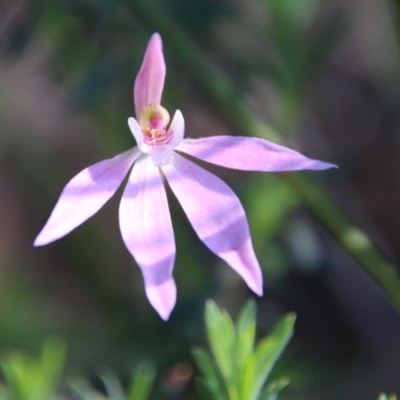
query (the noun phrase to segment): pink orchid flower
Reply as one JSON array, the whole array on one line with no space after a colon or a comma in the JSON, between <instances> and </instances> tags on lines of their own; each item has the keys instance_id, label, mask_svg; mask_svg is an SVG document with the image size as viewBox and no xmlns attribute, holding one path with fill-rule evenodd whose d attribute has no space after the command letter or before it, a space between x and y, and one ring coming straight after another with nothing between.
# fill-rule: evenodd
<instances>
[{"instance_id":1,"label":"pink orchid flower","mask_svg":"<svg viewBox=\"0 0 400 400\"><path fill-rule=\"evenodd\" d=\"M253 249L247 219L240 201L231 189L217 177L183 156L186 154L210 163L239 170L272 172L302 170L321 170L331 168L333 164L310 159L295 151L260 138L219 136L196 139L184 139L184 120L181 112L177 110L169 126L169 113L160 105L166 71L160 34L154 33L150 39L141 68L135 81L134 90L135 108L137 119L129 118L128 123L138 146L110 159L104 160L83 170L66 185L48 221L34 242L35 246L45 245L66 235L96 213L114 194L128 172L132 168L119 208L119 222L123 241L141 269L144 280L146 294L150 303L164 320L168 319L176 301L176 287L172 274L176 252L174 234L164 184L165 180L177 198L197 234L210 250L227 262L244 280L252 291L261 296L263 292L262 273Z\"/></svg>"}]
</instances>

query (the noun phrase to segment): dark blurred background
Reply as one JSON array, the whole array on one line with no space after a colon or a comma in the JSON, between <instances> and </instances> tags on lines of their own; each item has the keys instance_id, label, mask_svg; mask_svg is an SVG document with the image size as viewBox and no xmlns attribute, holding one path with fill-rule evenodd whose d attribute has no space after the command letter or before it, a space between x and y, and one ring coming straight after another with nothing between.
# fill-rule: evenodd
<instances>
[{"instance_id":1,"label":"dark blurred background","mask_svg":"<svg viewBox=\"0 0 400 400\"><path fill-rule=\"evenodd\" d=\"M0 0L0 352L12 346L37 353L47 335L56 332L68 342L67 374L80 371L92 377L101 365L112 367L124 380L140 360L150 359L159 367L159 392L167 399L195 399L191 381L174 386L173 373L177 365L192 365L189 350L195 344L205 344L203 317L204 301L210 296L234 313L251 294L236 274L206 249L194 233L175 199L169 195L177 244L175 275L178 287L178 303L168 323L162 321L146 301L140 272L123 244L119 233L117 212L121 191L94 217L65 238L42 248L34 248L32 242L46 221L65 183L83 168L135 146L126 121L133 113L132 85L151 34L155 29L150 12L174 21L169 30L190 37L207 62L228 77L242 100L283 135L285 143L309 156L339 164L340 170L312 174L326 185L338 202L398 266L400 258L400 13L400 2L377 0L154 0L145 19L142 6L147 0ZM278 371L289 376L292 382L283 399L376 399L380 391L400 393L400 315L359 267L303 208L290 188L274 174L244 173L213 167L209 168L231 185L242 201L248 215L256 252L262 265L266 287L264 298L257 299L260 334L266 334L281 314L288 310L299 313L294 337ZM169 52L170 42L164 41L168 75L162 104L172 113L179 107L186 119L186 136L238 134L210 101L200 85L189 76L177 53Z\"/></svg>"}]
</instances>

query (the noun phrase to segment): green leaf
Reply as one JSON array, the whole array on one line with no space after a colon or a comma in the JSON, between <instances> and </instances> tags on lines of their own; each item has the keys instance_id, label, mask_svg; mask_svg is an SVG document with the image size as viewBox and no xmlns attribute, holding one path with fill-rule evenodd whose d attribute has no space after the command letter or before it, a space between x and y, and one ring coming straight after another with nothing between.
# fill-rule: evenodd
<instances>
[{"instance_id":1,"label":"green leaf","mask_svg":"<svg viewBox=\"0 0 400 400\"><path fill-rule=\"evenodd\" d=\"M248 356L252 353L254 345L256 325L256 309L254 301L248 301L245 305L239 315L236 325L237 336L236 345L236 366L242 369Z\"/></svg>"},{"instance_id":2,"label":"green leaf","mask_svg":"<svg viewBox=\"0 0 400 400\"><path fill-rule=\"evenodd\" d=\"M208 354L204 350L197 348L192 351L192 354L198 367L204 376L199 380L199 385L204 386L208 394L212 396L216 400L227 400L227 397L223 389L223 386L221 382L218 378L217 372ZM199 389L203 392L205 390Z\"/></svg>"},{"instance_id":3,"label":"green leaf","mask_svg":"<svg viewBox=\"0 0 400 400\"><path fill-rule=\"evenodd\" d=\"M289 313L275 328L273 332L266 338L259 343L255 351L254 355L256 363L256 378L254 383L252 399L257 399L273 367L285 348L293 333L293 329L295 320L295 316L293 313Z\"/></svg>"},{"instance_id":4,"label":"green leaf","mask_svg":"<svg viewBox=\"0 0 400 400\"><path fill-rule=\"evenodd\" d=\"M24 388L25 374L26 365L23 359L21 354L16 352L12 352L5 357L1 363L1 367L3 372L4 377L10 389L11 396L16 399L21 399L27 395Z\"/></svg>"},{"instance_id":5,"label":"green leaf","mask_svg":"<svg viewBox=\"0 0 400 400\"><path fill-rule=\"evenodd\" d=\"M217 306L213 301L207 301L206 308L206 325L210 346L218 366L227 385L229 386L232 380L234 364L233 361L233 349L235 338L235 333L233 323L229 315L224 311L220 311Z\"/></svg>"},{"instance_id":6,"label":"green leaf","mask_svg":"<svg viewBox=\"0 0 400 400\"><path fill-rule=\"evenodd\" d=\"M277 381L275 381L271 383L264 389L259 398L259 400L275 400L280 391L282 391L289 383L290 382L288 378L282 378Z\"/></svg>"},{"instance_id":7,"label":"green leaf","mask_svg":"<svg viewBox=\"0 0 400 400\"><path fill-rule=\"evenodd\" d=\"M127 400L146 400L149 398L149 394L153 386L156 374L156 370L153 364L146 362L142 362L137 368L133 376L128 390Z\"/></svg>"},{"instance_id":8,"label":"green leaf","mask_svg":"<svg viewBox=\"0 0 400 400\"><path fill-rule=\"evenodd\" d=\"M78 396L79 399L84 400L107 400L106 398L97 392L92 389L89 385L86 380L82 379L74 379L74 380L70 382L70 387L71 386L73 390L75 395Z\"/></svg>"},{"instance_id":9,"label":"green leaf","mask_svg":"<svg viewBox=\"0 0 400 400\"><path fill-rule=\"evenodd\" d=\"M200 397L201 398L205 400L216 400L217 398L216 396L210 389L207 385L204 379L200 378L196 378L195 380L196 392Z\"/></svg>"},{"instance_id":10,"label":"green leaf","mask_svg":"<svg viewBox=\"0 0 400 400\"><path fill-rule=\"evenodd\" d=\"M104 383L108 397L112 400L125 400L125 396L122 388L120 382L117 377L112 371L107 369L102 372L100 376L101 379Z\"/></svg>"},{"instance_id":11,"label":"green leaf","mask_svg":"<svg viewBox=\"0 0 400 400\"><path fill-rule=\"evenodd\" d=\"M59 380L61 372L65 362L66 350L66 346L65 342L58 338L54 337L50 337L45 341L42 352L40 362L41 376L42 386L40 395L44 398L51 395L55 390Z\"/></svg>"},{"instance_id":12,"label":"green leaf","mask_svg":"<svg viewBox=\"0 0 400 400\"><path fill-rule=\"evenodd\" d=\"M240 389L240 398L245 399L252 400L252 396L254 391L254 386L256 378L257 372L257 364L256 359L253 352L247 359L245 365L241 380Z\"/></svg>"},{"instance_id":13,"label":"green leaf","mask_svg":"<svg viewBox=\"0 0 400 400\"><path fill-rule=\"evenodd\" d=\"M38 360L17 351L10 352L9 355L2 360L1 366L5 378L8 384L12 399L18 400L46 400L53 396L57 385L64 362L66 349L65 345L60 339L50 338L45 341L41 355Z\"/></svg>"},{"instance_id":14,"label":"green leaf","mask_svg":"<svg viewBox=\"0 0 400 400\"><path fill-rule=\"evenodd\" d=\"M254 381L254 368L247 361L251 356L254 349L255 334L256 328L256 307L254 301L248 301L242 309L237 319L236 326L237 337L235 349L236 353L236 364L235 372L238 389L241 394L240 398L247 398L245 394L249 392Z\"/></svg>"},{"instance_id":15,"label":"green leaf","mask_svg":"<svg viewBox=\"0 0 400 400\"><path fill-rule=\"evenodd\" d=\"M219 309L214 302L208 301L206 307L206 324L210 345L216 364L204 350L196 349L192 352L194 359L204 377L198 381L199 391L205 399L230 400L259 400L261 391L264 400L273 400L279 391L288 384L287 380L283 379L273 383L266 388L264 386L272 369L292 335L295 318L295 314L288 314L276 327L272 333L254 348L256 324L256 307L253 301L248 302L242 309L234 326L231 317L224 311Z\"/></svg>"},{"instance_id":16,"label":"green leaf","mask_svg":"<svg viewBox=\"0 0 400 400\"><path fill-rule=\"evenodd\" d=\"M389 398L385 395L387 394L381 393L378 399L379 400L397 400L397 399L396 395L392 394L389 397Z\"/></svg>"}]
</instances>

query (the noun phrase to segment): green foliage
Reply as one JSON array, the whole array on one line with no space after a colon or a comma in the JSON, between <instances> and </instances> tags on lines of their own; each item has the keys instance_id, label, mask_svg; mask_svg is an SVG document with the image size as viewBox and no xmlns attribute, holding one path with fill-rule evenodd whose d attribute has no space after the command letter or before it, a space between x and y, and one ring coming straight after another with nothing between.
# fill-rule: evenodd
<instances>
[{"instance_id":1,"label":"green foliage","mask_svg":"<svg viewBox=\"0 0 400 400\"><path fill-rule=\"evenodd\" d=\"M1 368L7 385L0 385L0 400L63 400L67 398L59 396L57 391L60 381L61 372L64 365L66 349L64 342L55 338L50 338L45 341L41 355L38 359L17 351L12 351L1 360ZM85 379L74 379L70 385L75 395L81 400L148 400L155 378L155 369L150 363L142 362L136 369L126 393L116 375L111 371L105 370L100 376L104 384L107 395L104 395L93 389Z\"/></svg>"},{"instance_id":2,"label":"green foliage","mask_svg":"<svg viewBox=\"0 0 400 400\"><path fill-rule=\"evenodd\" d=\"M203 376L198 383L199 390L205 399L224 400L263 400L274 399L279 392L288 384L288 380L282 379L265 386L272 369L283 351L292 335L295 318L294 314L288 314L275 328L269 336L261 340L255 345L256 323L256 308L254 302L250 301L243 308L239 315L235 324L226 312L220 310L214 302L208 301L206 308L206 325L209 342L214 361L207 352L202 349L194 349L193 356Z\"/></svg>"},{"instance_id":3,"label":"green foliage","mask_svg":"<svg viewBox=\"0 0 400 400\"><path fill-rule=\"evenodd\" d=\"M386 394L382 393L381 393L378 399L379 400L397 400L397 399L396 395L392 394L387 397Z\"/></svg>"},{"instance_id":4,"label":"green foliage","mask_svg":"<svg viewBox=\"0 0 400 400\"><path fill-rule=\"evenodd\" d=\"M142 363L137 368L130 385L128 392L127 400L145 400L148 398L149 394L154 382L155 376L155 369L153 365L149 363Z\"/></svg>"},{"instance_id":5,"label":"green foliage","mask_svg":"<svg viewBox=\"0 0 400 400\"><path fill-rule=\"evenodd\" d=\"M213 301L207 301L205 320L207 333L212 356L205 350L198 348L193 351L193 355L202 375L197 381L198 393L206 400L276 400L278 395L289 383L287 377L268 382L271 372L291 337L296 316L292 313L287 314L277 325L269 336L256 341L256 307L253 301L247 302L234 322L227 312L219 309ZM64 366L66 347L63 341L55 338L50 338L45 341L42 352L37 359L17 351L11 351L1 359L1 367L6 384L0 384L0 400L66 400L71 398L59 393L61 371ZM149 400L156 376L156 371L153 365L143 361L136 369L126 391L117 376L111 370L102 370L100 377L104 385L104 394L94 389L85 378L75 379L70 382L74 400ZM392 394L388 396L382 393L377 400L397 400L396 395Z\"/></svg>"},{"instance_id":6,"label":"green foliage","mask_svg":"<svg viewBox=\"0 0 400 400\"><path fill-rule=\"evenodd\" d=\"M45 400L53 398L53 394L58 383L63 365L64 365L65 353L66 348L64 343L58 339L54 338L50 338L45 341L41 355L38 360L17 351L12 351L1 361L1 367L3 374L8 386L4 399L17 400Z\"/></svg>"},{"instance_id":7,"label":"green foliage","mask_svg":"<svg viewBox=\"0 0 400 400\"><path fill-rule=\"evenodd\" d=\"M207 304L205 319L209 342L214 360L203 349L196 349L193 354L203 376L199 381L199 392L208 399L225 400L272 400L289 383L286 378L265 385L273 367L291 336L295 318L293 314L287 315L277 326L269 336L261 340L255 346L256 324L256 308L254 302L249 302L244 306L235 323L225 311L222 311L210 300ZM64 400L57 390L60 382L60 376L64 365L66 346L60 339L51 338L46 340L40 357L37 359L17 351L12 351L1 360L1 367L7 385L0 386L0 400ZM109 370L102 371L100 377L104 384L106 395L94 390L85 378L73 379L70 384L75 397L80 400L148 400L155 378L155 369L150 363L142 363L137 367L126 392L115 374Z\"/></svg>"},{"instance_id":8,"label":"green foliage","mask_svg":"<svg viewBox=\"0 0 400 400\"><path fill-rule=\"evenodd\" d=\"M108 370L103 371L100 376L106 389L107 397L94 390L86 380L82 379L74 380L71 384L72 387L79 400L148 400L155 378L155 369L153 365L144 361L137 368L132 378L127 391L125 392L117 376L112 371Z\"/></svg>"},{"instance_id":9,"label":"green foliage","mask_svg":"<svg viewBox=\"0 0 400 400\"><path fill-rule=\"evenodd\" d=\"M290 0L260 0L271 18L271 25L267 35L277 61L272 67L275 72L275 76L270 76L271 65L264 70L267 76L276 87L280 100L281 112L280 121L281 127L284 131L289 130L295 125L300 115L300 110L311 81L323 64L335 46L341 39L346 31L342 19L335 16L321 27L316 29L314 24L317 13L323 3L321 0L306 0L294 2Z\"/></svg>"}]
</instances>

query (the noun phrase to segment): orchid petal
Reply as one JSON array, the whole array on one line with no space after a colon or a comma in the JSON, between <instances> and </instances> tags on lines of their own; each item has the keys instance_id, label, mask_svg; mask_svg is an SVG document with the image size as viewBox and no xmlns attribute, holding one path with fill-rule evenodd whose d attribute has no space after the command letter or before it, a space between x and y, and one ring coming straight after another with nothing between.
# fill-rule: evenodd
<instances>
[{"instance_id":1,"label":"orchid petal","mask_svg":"<svg viewBox=\"0 0 400 400\"><path fill-rule=\"evenodd\" d=\"M150 146L144 143L143 142L141 150L146 153L150 155L153 161L154 165L158 166L162 166L167 164L172 161L173 153L174 148L183 140L185 124L184 126L184 119L182 113L178 110L174 113L174 117L168 130L168 134L172 135L171 139L168 143L160 145Z\"/></svg>"},{"instance_id":2,"label":"orchid petal","mask_svg":"<svg viewBox=\"0 0 400 400\"><path fill-rule=\"evenodd\" d=\"M172 131L172 140L166 145L173 149L181 143L183 139L185 130L185 124L183 116L180 110L176 110L168 131Z\"/></svg>"},{"instance_id":3,"label":"orchid petal","mask_svg":"<svg viewBox=\"0 0 400 400\"><path fill-rule=\"evenodd\" d=\"M217 177L176 153L173 164L162 167L163 171L172 190L178 199L194 229L202 241L206 244L208 248L227 262L245 281L250 289L262 296L262 275L260 267L253 250L247 219L243 208L239 200L232 190L222 181Z\"/></svg>"},{"instance_id":4,"label":"orchid petal","mask_svg":"<svg viewBox=\"0 0 400 400\"><path fill-rule=\"evenodd\" d=\"M122 237L126 246L135 259L141 269L144 278L146 294L151 304L163 319L167 321L176 301L176 287L172 275L173 266L175 258L175 246L174 235L165 191L159 169L152 164L151 160L148 156L142 155L135 164L130 176L121 201L119 212L119 220Z\"/></svg>"},{"instance_id":5,"label":"orchid petal","mask_svg":"<svg viewBox=\"0 0 400 400\"><path fill-rule=\"evenodd\" d=\"M151 37L147 47L143 62L140 70L136 78L134 86L134 98L136 117L139 118L140 114L144 107L151 103L160 104L163 90L166 68L162 48L162 40L159 34L155 33Z\"/></svg>"},{"instance_id":6,"label":"orchid petal","mask_svg":"<svg viewBox=\"0 0 400 400\"><path fill-rule=\"evenodd\" d=\"M118 188L126 175L129 169L140 154L138 149L134 148L111 159L104 160L85 169L70 180L63 190L57 203L46 224L35 240L34 245L41 246L56 240L66 235L96 213L112 196Z\"/></svg>"},{"instance_id":7,"label":"orchid petal","mask_svg":"<svg viewBox=\"0 0 400 400\"><path fill-rule=\"evenodd\" d=\"M194 139L187 139L181 142L176 150L183 152L207 162L232 169L252 171L278 172L300 170L320 170L337 167L333 164L308 158L298 152L288 148L260 138L233 136L215 136L206 138Z\"/></svg>"},{"instance_id":8,"label":"orchid petal","mask_svg":"<svg viewBox=\"0 0 400 400\"><path fill-rule=\"evenodd\" d=\"M128 124L132 134L134 137L136 141L138 148L143 152L142 148L143 144L143 133L136 119L132 117L131 116L128 120Z\"/></svg>"}]
</instances>

